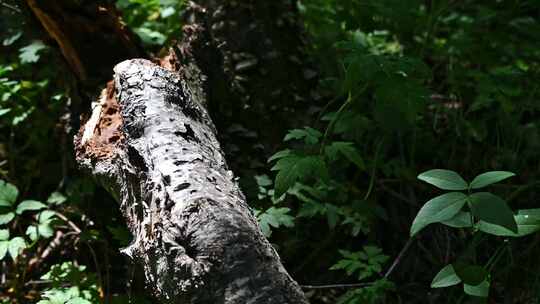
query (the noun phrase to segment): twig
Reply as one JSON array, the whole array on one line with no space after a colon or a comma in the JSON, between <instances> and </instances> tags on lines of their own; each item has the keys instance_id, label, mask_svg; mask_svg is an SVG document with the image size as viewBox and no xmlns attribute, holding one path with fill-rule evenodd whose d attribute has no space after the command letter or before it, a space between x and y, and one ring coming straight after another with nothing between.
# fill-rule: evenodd
<instances>
[{"instance_id":1,"label":"twig","mask_svg":"<svg viewBox=\"0 0 540 304\"><path fill-rule=\"evenodd\" d=\"M82 230L74 223L61 213L59 212L55 212L56 216L57 216L64 221L78 234L80 234Z\"/></svg>"},{"instance_id":2,"label":"twig","mask_svg":"<svg viewBox=\"0 0 540 304\"><path fill-rule=\"evenodd\" d=\"M103 291L103 281L100 269L100 266L98 262L97 256L94 249L93 248L90 244L89 242L85 242L85 243L88 247L92 257L94 264L96 268L96 272L98 279L99 286L100 292L100 297L102 297L104 296Z\"/></svg>"},{"instance_id":3,"label":"twig","mask_svg":"<svg viewBox=\"0 0 540 304\"><path fill-rule=\"evenodd\" d=\"M368 282L367 283L363 283L343 284L339 284L319 285L301 285L301 288L306 289L319 289L338 288L353 288L370 286L371 285L375 283L373 282Z\"/></svg>"},{"instance_id":4,"label":"twig","mask_svg":"<svg viewBox=\"0 0 540 304\"><path fill-rule=\"evenodd\" d=\"M22 10L17 7L6 3L2 1L0 1L0 5L1 5L18 13L22 13Z\"/></svg>"},{"instance_id":5,"label":"twig","mask_svg":"<svg viewBox=\"0 0 540 304\"><path fill-rule=\"evenodd\" d=\"M27 282L23 285L27 286L31 285L46 284L50 284L54 281L50 280L32 280Z\"/></svg>"},{"instance_id":6,"label":"twig","mask_svg":"<svg viewBox=\"0 0 540 304\"><path fill-rule=\"evenodd\" d=\"M385 274L384 277L386 279L389 277L395 268L401 261L401 260L408 249L415 239L416 238L409 238L408 240L390 267Z\"/></svg>"}]
</instances>

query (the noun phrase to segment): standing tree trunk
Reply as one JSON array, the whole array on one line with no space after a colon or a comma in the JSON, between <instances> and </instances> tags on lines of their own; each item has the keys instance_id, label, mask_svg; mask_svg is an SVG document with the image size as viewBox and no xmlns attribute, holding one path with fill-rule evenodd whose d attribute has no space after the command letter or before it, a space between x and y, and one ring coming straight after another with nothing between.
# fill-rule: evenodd
<instances>
[{"instance_id":1,"label":"standing tree trunk","mask_svg":"<svg viewBox=\"0 0 540 304\"><path fill-rule=\"evenodd\" d=\"M194 66L186 66L179 74L158 66L147 60L137 59L122 62L115 67L114 83L116 88L116 97L111 90L102 96L102 106L97 108L77 139L77 161L87 169L119 200L121 209L135 240L122 252L139 261L144 268L147 280L155 295L164 303L277 303L308 303L301 290L284 269L276 252L262 234L232 174L228 169L216 135L216 130L205 108L205 96L201 90L203 79Z\"/></svg>"}]
</instances>

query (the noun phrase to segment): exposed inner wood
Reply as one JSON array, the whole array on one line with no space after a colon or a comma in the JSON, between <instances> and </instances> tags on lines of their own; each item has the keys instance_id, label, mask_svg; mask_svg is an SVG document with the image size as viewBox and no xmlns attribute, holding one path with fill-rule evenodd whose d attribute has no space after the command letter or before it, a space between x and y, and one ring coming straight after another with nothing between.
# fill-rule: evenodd
<instances>
[{"instance_id":1,"label":"exposed inner wood","mask_svg":"<svg viewBox=\"0 0 540 304\"><path fill-rule=\"evenodd\" d=\"M123 134L121 129L122 125L122 118L119 105L115 95L115 90L114 81L110 80L107 84L106 88L102 90L99 101L93 110L92 117L80 128L76 141L76 151L77 155L84 154L96 159L110 157L114 154L115 149L122 143L123 138Z\"/></svg>"}]
</instances>

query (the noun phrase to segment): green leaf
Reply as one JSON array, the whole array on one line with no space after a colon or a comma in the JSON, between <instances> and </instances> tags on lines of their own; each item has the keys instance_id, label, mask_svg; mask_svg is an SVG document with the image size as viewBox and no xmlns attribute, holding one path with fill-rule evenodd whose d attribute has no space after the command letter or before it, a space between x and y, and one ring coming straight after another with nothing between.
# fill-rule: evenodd
<instances>
[{"instance_id":1,"label":"green leaf","mask_svg":"<svg viewBox=\"0 0 540 304\"><path fill-rule=\"evenodd\" d=\"M479 230L492 235L510 237L521 237L530 234L534 233L540 230L540 215L536 214L539 209L527 209L523 210L519 210L517 215L514 215L518 230L517 233L513 232L510 230L501 226L488 223L484 221L480 221L477 223L477 227Z\"/></svg>"},{"instance_id":2,"label":"green leaf","mask_svg":"<svg viewBox=\"0 0 540 304\"><path fill-rule=\"evenodd\" d=\"M134 30L139 37L140 37L144 44L151 45L161 45L167 40L166 36L161 33L148 28L142 27L143 28L138 28Z\"/></svg>"},{"instance_id":3,"label":"green leaf","mask_svg":"<svg viewBox=\"0 0 540 304\"><path fill-rule=\"evenodd\" d=\"M45 211L41 211L38 216L38 222L41 223L47 223L49 222L56 216L56 212L51 210L43 210Z\"/></svg>"},{"instance_id":4,"label":"green leaf","mask_svg":"<svg viewBox=\"0 0 540 304\"><path fill-rule=\"evenodd\" d=\"M281 226L290 227L294 227L294 217L289 215L290 209L285 207L281 208L271 207L264 212L263 212L258 215L259 224L263 233L266 237L270 237L272 232L270 226L276 228Z\"/></svg>"},{"instance_id":5,"label":"green leaf","mask_svg":"<svg viewBox=\"0 0 540 304\"><path fill-rule=\"evenodd\" d=\"M40 210L47 207L46 205L38 201L32 200L26 200L22 202L17 206L16 211L17 214L21 214L25 211L34 210Z\"/></svg>"},{"instance_id":6,"label":"green leaf","mask_svg":"<svg viewBox=\"0 0 540 304\"><path fill-rule=\"evenodd\" d=\"M27 227L25 234L29 237L31 241L35 241L39 238L39 234L36 226L32 225L31 225Z\"/></svg>"},{"instance_id":7,"label":"green leaf","mask_svg":"<svg viewBox=\"0 0 540 304\"><path fill-rule=\"evenodd\" d=\"M452 218L448 220L442 221L440 222L443 224L451 227L458 228L467 228L472 227L472 225L471 216L469 212L466 212L460 211Z\"/></svg>"},{"instance_id":8,"label":"green leaf","mask_svg":"<svg viewBox=\"0 0 540 304\"><path fill-rule=\"evenodd\" d=\"M306 156L290 155L280 159L271 170L279 170L274 183L275 187L274 197L279 198L290 188L298 181L301 181L311 176L316 176L319 178L323 178L327 175L325 163L320 156Z\"/></svg>"},{"instance_id":9,"label":"green leaf","mask_svg":"<svg viewBox=\"0 0 540 304\"><path fill-rule=\"evenodd\" d=\"M304 139L305 144L313 145L318 143L323 134L319 131L310 127L306 127L303 129L295 129L289 130L288 134L284 137L284 141L297 140Z\"/></svg>"},{"instance_id":10,"label":"green leaf","mask_svg":"<svg viewBox=\"0 0 540 304\"><path fill-rule=\"evenodd\" d=\"M3 108L5 109L0 109L0 116L2 116L10 112L12 110L9 108Z\"/></svg>"},{"instance_id":11,"label":"green leaf","mask_svg":"<svg viewBox=\"0 0 540 304\"><path fill-rule=\"evenodd\" d=\"M326 155L333 161L337 159L338 154L342 155L357 166L360 170L365 170L365 165L363 160L358 151L354 146L353 142L343 142L337 141L339 142L334 142L330 145L325 148Z\"/></svg>"},{"instance_id":12,"label":"green leaf","mask_svg":"<svg viewBox=\"0 0 540 304\"><path fill-rule=\"evenodd\" d=\"M83 298L79 297L76 298L73 298L66 302L66 304L91 304L93 303Z\"/></svg>"},{"instance_id":13,"label":"green leaf","mask_svg":"<svg viewBox=\"0 0 540 304\"><path fill-rule=\"evenodd\" d=\"M9 230L5 229L0 229L0 241L3 241L8 240L9 236Z\"/></svg>"},{"instance_id":14,"label":"green leaf","mask_svg":"<svg viewBox=\"0 0 540 304\"><path fill-rule=\"evenodd\" d=\"M431 288L440 288L452 286L457 284L461 282L461 280L457 275L451 263L440 270L434 278L431 283Z\"/></svg>"},{"instance_id":15,"label":"green leaf","mask_svg":"<svg viewBox=\"0 0 540 304\"><path fill-rule=\"evenodd\" d=\"M475 189L481 188L489 185L503 180L511 177L516 175L514 173L506 171L490 171L476 176L470 184L470 188Z\"/></svg>"},{"instance_id":16,"label":"green leaf","mask_svg":"<svg viewBox=\"0 0 540 304\"><path fill-rule=\"evenodd\" d=\"M467 190L468 186L467 182L457 173L453 171L449 170L439 169L433 169L428 171L421 173L417 178L444 190Z\"/></svg>"},{"instance_id":17,"label":"green leaf","mask_svg":"<svg viewBox=\"0 0 540 304\"><path fill-rule=\"evenodd\" d=\"M12 44L22 36L22 31L18 31L18 32L13 35L12 35L9 37L4 39L2 43L3 46L8 46Z\"/></svg>"},{"instance_id":18,"label":"green leaf","mask_svg":"<svg viewBox=\"0 0 540 304\"><path fill-rule=\"evenodd\" d=\"M49 238L53 236L54 234L54 230L49 223L42 223L44 224L39 224L37 227L37 231L39 234L41 236L45 238Z\"/></svg>"},{"instance_id":19,"label":"green leaf","mask_svg":"<svg viewBox=\"0 0 540 304\"><path fill-rule=\"evenodd\" d=\"M478 297L487 298L489 294L490 283L486 280L483 281L483 282L477 285L474 285L464 284L464 292L469 295Z\"/></svg>"},{"instance_id":20,"label":"green leaf","mask_svg":"<svg viewBox=\"0 0 540 304\"><path fill-rule=\"evenodd\" d=\"M4 182L6 181L0 180L0 207L5 206L10 207L8 206L12 206L15 202L17 198L19 193L17 189L13 184L8 183Z\"/></svg>"},{"instance_id":21,"label":"green leaf","mask_svg":"<svg viewBox=\"0 0 540 304\"><path fill-rule=\"evenodd\" d=\"M451 192L436 197L428 201L420 210L415 218L411 227L410 234L412 236L419 232L422 229L429 224L449 220L455 216L462 208L465 204L467 199L466 195L460 192Z\"/></svg>"},{"instance_id":22,"label":"green leaf","mask_svg":"<svg viewBox=\"0 0 540 304\"><path fill-rule=\"evenodd\" d=\"M290 155L293 152L289 149L287 149L279 151L270 157L267 162L269 162L268 163L278 159L283 158Z\"/></svg>"},{"instance_id":23,"label":"green leaf","mask_svg":"<svg viewBox=\"0 0 540 304\"><path fill-rule=\"evenodd\" d=\"M2 260L5 256L7 252L9 245L9 241L5 240L1 241L0 242L0 260Z\"/></svg>"},{"instance_id":24,"label":"green leaf","mask_svg":"<svg viewBox=\"0 0 540 304\"><path fill-rule=\"evenodd\" d=\"M55 205L59 205L65 202L67 199L62 193L58 192L54 192L48 197L47 202L47 203Z\"/></svg>"},{"instance_id":25,"label":"green leaf","mask_svg":"<svg viewBox=\"0 0 540 304\"><path fill-rule=\"evenodd\" d=\"M473 285L477 285L484 281L487 277L488 273L482 266L476 265L467 265L460 263L454 263L453 266L454 270L458 277L462 280L464 284Z\"/></svg>"},{"instance_id":26,"label":"green leaf","mask_svg":"<svg viewBox=\"0 0 540 304\"><path fill-rule=\"evenodd\" d=\"M486 192L478 192L480 193L475 193L469 196L471 210L475 217L485 222L501 226L517 233L518 231L517 225L512 211L504 200L493 194Z\"/></svg>"},{"instance_id":27,"label":"green leaf","mask_svg":"<svg viewBox=\"0 0 540 304\"><path fill-rule=\"evenodd\" d=\"M171 6L163 8L160 12L161 18L167 18L171 16L176 13L176 11L174 7Z\"/></svg>"},{"instance_id":28,"label":"green leaf","mask_svg":"<svg viewBox=\"0 0 540 304\"><path fill-rule=\"evenodd\" d=\"M13 259L15 259L26 247L26 243L22 237L15 237L9 241L8 251Z\"/></svg>"},{"instance_id":29,"label":"green leaf","mask_svg":"<svg viewBox=\"0 0 540 304\"><path fill-rule=\"evenodd\" d=\"M266 174L262 174L264 175L255 175L255 177L254 177L258 186L261 187L266 187L271 186L273 182L272 181Z\"/></svg>"},{"instance_id":30,"label":"green leaf","mask_svg":"<svg viewBox=\"0 0 540 304\"><path fill-rule=\"evenodd\" d=\"M12 221L15 216L15 214L14 212L10 212L5 214L0 214L0 225L3 225L8 223Z\"/></svg>"},{"instance_id":31,"label":"green leaf","mask_svg":"<svg viewBox=\"0 0 540 304\"><path fill-rule=\"evenodd\" d=\"M34 63L38 61L40 57L38 53L42 50L46 48L46 46L41 41L37 40L26 46L20 49L19 52L20 52L19 57L21 61L21 63Z\"/></svg>"}]
</instances>

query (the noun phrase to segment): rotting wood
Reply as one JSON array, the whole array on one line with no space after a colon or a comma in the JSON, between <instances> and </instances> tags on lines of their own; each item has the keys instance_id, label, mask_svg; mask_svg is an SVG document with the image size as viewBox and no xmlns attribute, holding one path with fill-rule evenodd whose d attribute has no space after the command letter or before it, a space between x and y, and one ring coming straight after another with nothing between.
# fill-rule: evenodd
<instances>
[{"instance_id":1,"label":"rotting wood","mask_svg":"<svg viewBox=\"0 0 540 304\"><path fill-rule=\"evenodd\" d=\"M121 124L114 125L123 135L115 141L98 140L104 133L94 126L93 138L83 144L80 135L76 141L78 163L93 174L118 201L134 240L123 252L141 264L145 271L148 286L162 303L210 303L214 304L275 303L308 303L299 286L286 272L276 252L262 234L231 171L227 167L224 156L216 137L216 130L205 108L203 95L196 93L204 79L189 73L189 66L179 74L158 66L147 60L137 59L122 62L115 67L116 102L121 116ZM99 152L105 148L112 153L95 153L90 142L100 142ZM106 107L101 107L99 127Z\"/></svg>"}]
</instances>

